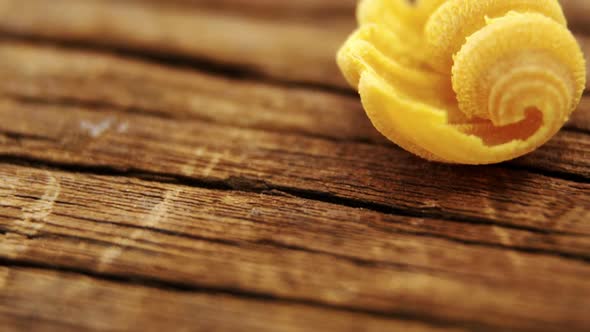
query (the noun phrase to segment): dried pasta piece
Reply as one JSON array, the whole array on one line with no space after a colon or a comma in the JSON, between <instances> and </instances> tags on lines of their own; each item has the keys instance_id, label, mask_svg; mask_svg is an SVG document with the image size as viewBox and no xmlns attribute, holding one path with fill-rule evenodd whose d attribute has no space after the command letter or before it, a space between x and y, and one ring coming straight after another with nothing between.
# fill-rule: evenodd
<instances>
[{"instance_id":1,"label":"dried pasta piece","mask_svg":"<svg viewBox=\"0 0 590 332\"><path fill-rule=\"evenodd\" d=\"M557 133L578 105L586 83L585 62L579 46L569 30L558 0L419 0L412 4L405 0L361 0L357 13L359 27L349 38L338 53L338 63L347 81L358 90L365 110L375 127L388 138L407 150L424 158L451 163L478 164L497 163L524 155L539 147Z\"/></svg>"}]
</instances>

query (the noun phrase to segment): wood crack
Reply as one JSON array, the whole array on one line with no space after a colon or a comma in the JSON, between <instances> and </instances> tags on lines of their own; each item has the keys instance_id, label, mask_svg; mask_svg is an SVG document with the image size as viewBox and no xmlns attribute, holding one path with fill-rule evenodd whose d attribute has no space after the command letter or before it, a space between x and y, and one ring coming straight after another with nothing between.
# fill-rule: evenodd
<instances>
[{"instance_id":1,"label":"wood crack","mask_svg":"<svg viewBox=\"0 0 590 332\"><path fill-rule=\"evenodd\" d=\"M0 162L15 165L24 165L39 168L50 168L72 172L125 177L132 177L144 180L218 190L233 190L258 193L276 190L301 198L324 202L348 207L365 209L386 214L415 217L441 218L446 220L479 225L495 225L511 229L527 231L542 234L557 234L581 237L588 237L586 235L564 231L549 231L533 227L509 224L499 224L494 221L483 218L465 217L437 212L425 209L414 211L376 203L333 195L325 192L273 185L261 180L243 177L231 176L224 180L216 180L205 178L187 177L174 174L151 172L133 168L119 169L108 166L94 166L67 164L22 156L5 154L0 156Z\"/></svg>"},{"instance_id":2,"label":"wood crack","mask_svg":"<svg viewBox=\"0 0 590 332\"><path fill-rule=\"evenodd\" d=\"M179 118L175 117L168 113L150 109L137 107L126 107L106 102L87 101L75 98L61 98L47 99L11 94L6 96L17 102L34 105L60 106L67 107L82 107L87 110L98 111L102 109L106 109L118 112L158 118L166 120L179 120ZM222 124L224 126L229 126L235 128L258 130L263 132L294 135L337 143L351 143L371 145L384 147L388 149L398 149L400 148L392 144L382 144L366 138L349 138L339 139L331 136L309 133L299 130L274 130L270 128L257 126L252 127ZM513 161L497 165L501 168L528 171L541 175L557 179L580 183L590 183L590 177L582 174L577 174L559 171L546 170L541 168L530 165L524 166L514 162ZM19 140L23 139L42 140L53 142L57 142L57 140L49 137L11 132L4 132L0 131L0 135L2 134L9 138ZM202 117L197 117L193 116L190 118L180 120L189 120L203 123L218 124L216 121ZM586 130L573 128L563 128L567 131L589 134Z\"/></svg>"},{"instance_id":3,"label":"wood crack","mask_svg":"<svg viewBox=\"0 0 590 332\"><path fill-rule=\"evenodd\" d=\"M551 231L519 225L502 224L483 218L465 217L423 210L415 211L369 202L340 197L321 192L309 191L271 185L262 181L243 178L232 177L222 181L210 181L167 174L153 173L135 170L119 170L107 167L89 167L77 165L67 165L39 160L16 157L0 156L0 162L15 165L25 165L30 167L46 169L53 169L86 174L133 178L161 183L225 191L236 191L267 194L272 195L276 193L281 196L287 195L293 197L327 203L354 208L358 208L389 215L424 218L435 218L453 222L475 225L491 225L514 230L525 231L542 235L562 235L581 238L587 237L586 235L562 231ZM396 230L392 233L407 234L429 238L444 239L455 243L500 249L532 254L556 256L566 259L589 263L590 257L566 252L502 244L495 244L466 240L438 234L426 234L418 232ZM85 220L95 223L107 223L122 227L149 231L167 235L199 240L215 241L220 244L231 245L236 245L236 242L197 236L151 227L136 226L110 222L84 217ZM284 248L289 249L287 244Z\"/></svg>"},{"instance_id":4,"label":"wood crack","mask_svg":"<svg viewBox=\"0 0 590 332\"><path fill-rule=\"evenodd\" d=\"M17 141L28 140L37 141L56 142L59 141L50 137L39 135L25 134L17 132L2 130L0 130L0 136L4 136L6 138Z\"/></svg>"}]
</instances>

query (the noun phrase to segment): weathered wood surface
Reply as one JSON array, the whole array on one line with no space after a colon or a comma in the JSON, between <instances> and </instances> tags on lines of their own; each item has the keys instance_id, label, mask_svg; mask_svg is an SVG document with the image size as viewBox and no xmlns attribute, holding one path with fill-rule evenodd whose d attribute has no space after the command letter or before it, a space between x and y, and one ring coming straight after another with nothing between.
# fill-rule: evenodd
<instances>
[{"instance_id":1,"label":"weathered wood surface","mask_svg":"<svg viewBox=\"0 0 590 332\"><path fill-rule=\"evenodd\" d=\"M69 42L113 47L130 52L150 52L151 56L229 65L232 70L265 75L283 81L306 82L348 89L333 60L335 52L355 26L352 15L356 1L276 1L271 5L269 0L256 0L249 2L242 0L225 0L220 2L207 0L177 0L170 2L162 0L130 1L94 0L26 0L0 0L0 31L5 31L9 34L34 38L47 38ZM590 10L584 0L565 0L575 26L585 26ZM258 15L262 11L243 10L262 6L268 8L267 15ZM212 9L212 2L223 8L234 7L234 10L216 11Z\"/></svg>"},{"instance_id":2,"label":"weathered wood surface","mask_svg":"<svg viewBox=\"0 0 590 332\"><path fill-rule=\"evenodd\" d=\"M364 115L357 97L344 85L333 61L335 49L354 25L352 14L355 1L193 0L54 0L0 0L0 326L10 331L226 330L299 331L587 331L590 327L590 113L590 97L586 97L566 128L544 147L517 161L489 167L461 167L429 163L411 156L379 136ZM590 38L585 36L586 1L563 1L568 15L586 51Z\"/></svg>"}]
</instances>

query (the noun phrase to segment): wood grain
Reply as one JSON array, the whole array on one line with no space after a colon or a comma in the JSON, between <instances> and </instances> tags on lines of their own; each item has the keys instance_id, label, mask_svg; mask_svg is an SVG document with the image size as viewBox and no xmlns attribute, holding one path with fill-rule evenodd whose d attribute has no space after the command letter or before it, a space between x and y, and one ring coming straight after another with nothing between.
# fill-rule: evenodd
<instances>
[{"instance_id":1,"label":"wood grain","mask_svg":"<svg viewBox=\"0 0 590 332\"><path fill-rule=\"evenodd\" d=\"M131 58L96 52L87 52L38 44L6 42L0 45L0 75L9 79L0 81L1 93L11 97L47 100L56 102L67 101L97 105L104 104L127 110L182 120L199 120L240 127L253 128L282 133L295 133L341 140L358 140L386 143L369 122L356 96L330 93L311 88L274 85L249 79L236 79L203 73L190 68L172 68Z\"/></svg>"},{"instance_id":2,"label":"wood grain","mask_svg":"<svg viewBox=\"0 0 590 332\"><path fill-rule=\"evenodd\" d=\"M347 310L405 317L424 317L438 324L476 328L480 330L557 330L566 320L571 329L580 330L589 323L585 309L589 304L590 286L585 279L590 273L590 265L585 262L548 255L514 251L482 245L471 245L444 238L417 234L435 221L390 216L270 193L245 193L188 187L123 177L83 175L15 166L3 166L0 175L3 179L0 225L5 233L0 250L3 259L24 264L43 264L50 259L52 266L93 274L131 278L191 289L207 289L243 293ZM512 231L494 227L495 236L505 243L513 236ZM512 310L514 306L528 308L517 313ZM457 302L448 302L453 298L462 298Z\"/></svg>"},{"instance_id":3,"label":"wood grain","mask_svg":"<svg viewBox=\"0 0 590 332\"><path fill-rule=\"evenodd\" d=\"M235 69L242 70L289 82L304 82L349 89L335 63L335 53L355 27L353 1L319 1L276 1L260 0L254 3L258 13L265 8L275 12L293 12L296 17L307 17L305 13L296 15L295 7L304 10L322 9L323 13L348 11L348 15L325 15L320 18L300 19L286 19L272 15L264 17L253 16L239 9L247 7L242 0L214 1L222 10L211 10L209 0L181 0L180 5L174 6L162 1L55 0L50 2L43 0L0 0L0 31L14 35L48 39L141 52L164 57L193 61L204 61L222 65L230 65ZM574 1L564 7L575 16L580 10L580 4ZM586 38L579 39L586 44ZM228 7L235 8L228 12Z\"/></svg>"},{"instance_id":4,"label":"wood grain","mask_svg":"<svg viewBox=\"0 0 590 332\"><path fill-rule=\"evenodd\" d=\"M590 327L590 113L590 97L586 96L564 130L539 151L509 163L485 167L462 167L424 162L406 153L380 136L366 118L356 94L345 85L334 62L334 52L354 27L354 0L274 1L270 0L0 0L0 293L0 329L10 331L486 331L588 331ZM563 0L565 12L585 53L590 54L585 1Z\"/></svg>"},{"instance_id":5,"label":"wood grain","mask_svg":"<svg viewBox=\"0 0 590 332\"><path fill-rule=\"evenodd\" d=\"M322 91L312 87L284 86L242 78L230 78L206 73L185 67L173 68L127 56L116 56L102 52L91 52L36 43L4 42L0 47L0 74L8 79L0 81L0 93L8 97L59 102L85 103L97 106L105 104L131 112L139 112L176 119L208 121L226 125L298 134L336 140L347 140L392 145L369 123L357 95ZM590 132L590 98L585 97L567 127Z\"/></svg>"},{"instance_id":6,"label":"wood grain","mask_svg":"<svg viewBox=\"0 0 590 332\"><path fill-rule=\"evenodd\" d=\"M0 322L5 332L20 331L117 331L124 330L159 331L168 330L172 326L184 326L193 331L276 331L279 325L282 331L306 331L320 327L324 331L371 331L400 330L413 332L462 331L458 329L438 327L422 323L377 317L366 314L344 312L328 308L320 308L272 300L198 291L173 290L124 284L119 281L102 280L77 274L18 267L14 268L0 267Z\"/></svg>"},{"instance_id":7,"label":"wood grain","mask_svg":"<svg viewBox=\"0 0 590 332\"><path fill-rule=\"evenodd\" d=\"M230 127L202 122L187 122L119 112L112 109L101 108L94 110L81 106L62 106L15 102L6 100L1 103L0 116L11 121L0 124L0 131L7 134L0 143L0 154L13 157L39 159L52 163L134 170L211 181L235 181L247 188L251 186L264 186L328 198L332 197L355 201L350 204L375 204L377 209L401 209L409 212L460 219L466 218L540 230L555 230L575 234L590 234L590 225L586 222L590 205L590 185L525 172L494 167L479 168L459 167L427 163L398 149L359 143L343 143L313 138ZM543 192L538 189L551 185L551 191ZM486 177L481 176L481 170L486 170Z\"/></svg>"},{"instance_id":8,"label":"wood grain","mask_svg":"<svg viewBox=\"0 0 590 332\"><path fill-rule=\"evenodd\" d=\"M0 123L0 130L8 135L0 144L0 154L39 159L57 163L139 170L211 181L227 181L231 179L320 196L353 200L352 204L367 204L378 209L392 209L459 219L465 218L541 230L549 229L578 234L590 234L590 224L584 222L590 210L588 185L502 167L456 167L424 162L389 144L371 144L347 140L352 137L367 137L364 133L370 126L356 105L353 110L341 111L338 117L317 118L311 114L326 111L338 102L351 103L351 99L323 98L321 94L306 99L304 91L298 90L311 112L299 112L300 108L290 109L288 93L280 89L258 86L223 100L221 107L238 111L229 116L215 111L220 108L215 81L198 81L198 76L182 73L177 81L171 71L152 67L148 70L140 64L127 62L114 65L107 56L94 64L82 55L78 58L89 75L78 72L75 57L60 58L54 54L36 61L26 55L26 47L21 71L16 60L0 66L7 77L15 77L2 83L8 93L34 99L3 99L0 114L11 121ZM571 173L584 179L590 176L586 146L588 142L587 134L564 131L545 147L516 163L543 171ZM58 59L64 59L73 78L55 81L50 74ZM280 132L292 113L306 120L291 133ZM253 107L245 107L254 90L260 95ZM18 48L3 48L4 59L10 60L10 52L21 52ZM323 133L335 120L342 119L343 124ZM553 190L545 193L537 189L549 183ZM242 118L255 123L252 128L240 124ZM143 105L155 107L155 112L142 110ZM206 121L187 115L191 113L206 117ZM299 131L316 132L313 136L300 135ZM265 100L284 107L264 106ZM523 210L511 197L519 197L518 203L528 208ZM126 68L126 72L113 72L112 68ZM89 85L77 84L82 76ZM355 132L355 123L362 123L360 131ZM177 109L180 117L167 115ZM113 89L94 89L99 84ZM429 188L428 196L421 195L425 187ZM237 82L217 81L226 86ZM349 128L341 136L339 128ZM483 168L488 176L479 176ZM91 76L100 82L93 85ZM257 122L262 117L266 123Z\"/></svg>"},{"instance_id":9,"label":"wood grain","mask_svg":"<svg viewBox=\"0 0 590 332\"><path fill-rule=\"evenodd\" d=\"M44 0L0 0L0 30L18 35L47 38L149 52L165 56L171 55L232 65L262 74L287 80L329 84L344 87L344 82L335 64L334 52L344 40L347 33L353 29L354 23L348 18L325 21L319 26L303 22L264 19L209 10L201 8L191 10L134 2L91 0L55 0L50 3Z\"/></svg>"}]
</instances>

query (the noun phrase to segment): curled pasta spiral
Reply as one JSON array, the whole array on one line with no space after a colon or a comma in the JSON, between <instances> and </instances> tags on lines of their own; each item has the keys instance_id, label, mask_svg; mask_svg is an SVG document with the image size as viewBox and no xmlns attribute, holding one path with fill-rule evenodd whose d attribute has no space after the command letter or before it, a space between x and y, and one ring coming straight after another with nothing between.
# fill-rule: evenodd
<instances>
[{"instance_id":1,"label":"curled pasta spiral","mask_svg":"<svg viewBox=\"0 0 590 332\"><path fill-rule=\"evenodd\" d=\"M519 157L538 148L558 132L578 105L585 86L585 61L579 46L569 30L558 0L418 0L414 5L405 0L361 0L358 9L359 28L352 34L338 53L338 64L349 83L358 90L366 112L376 128L388 138L407 150L427 159L452 163L479 164L495 163Z\"/></svg>"}]
</instances>

